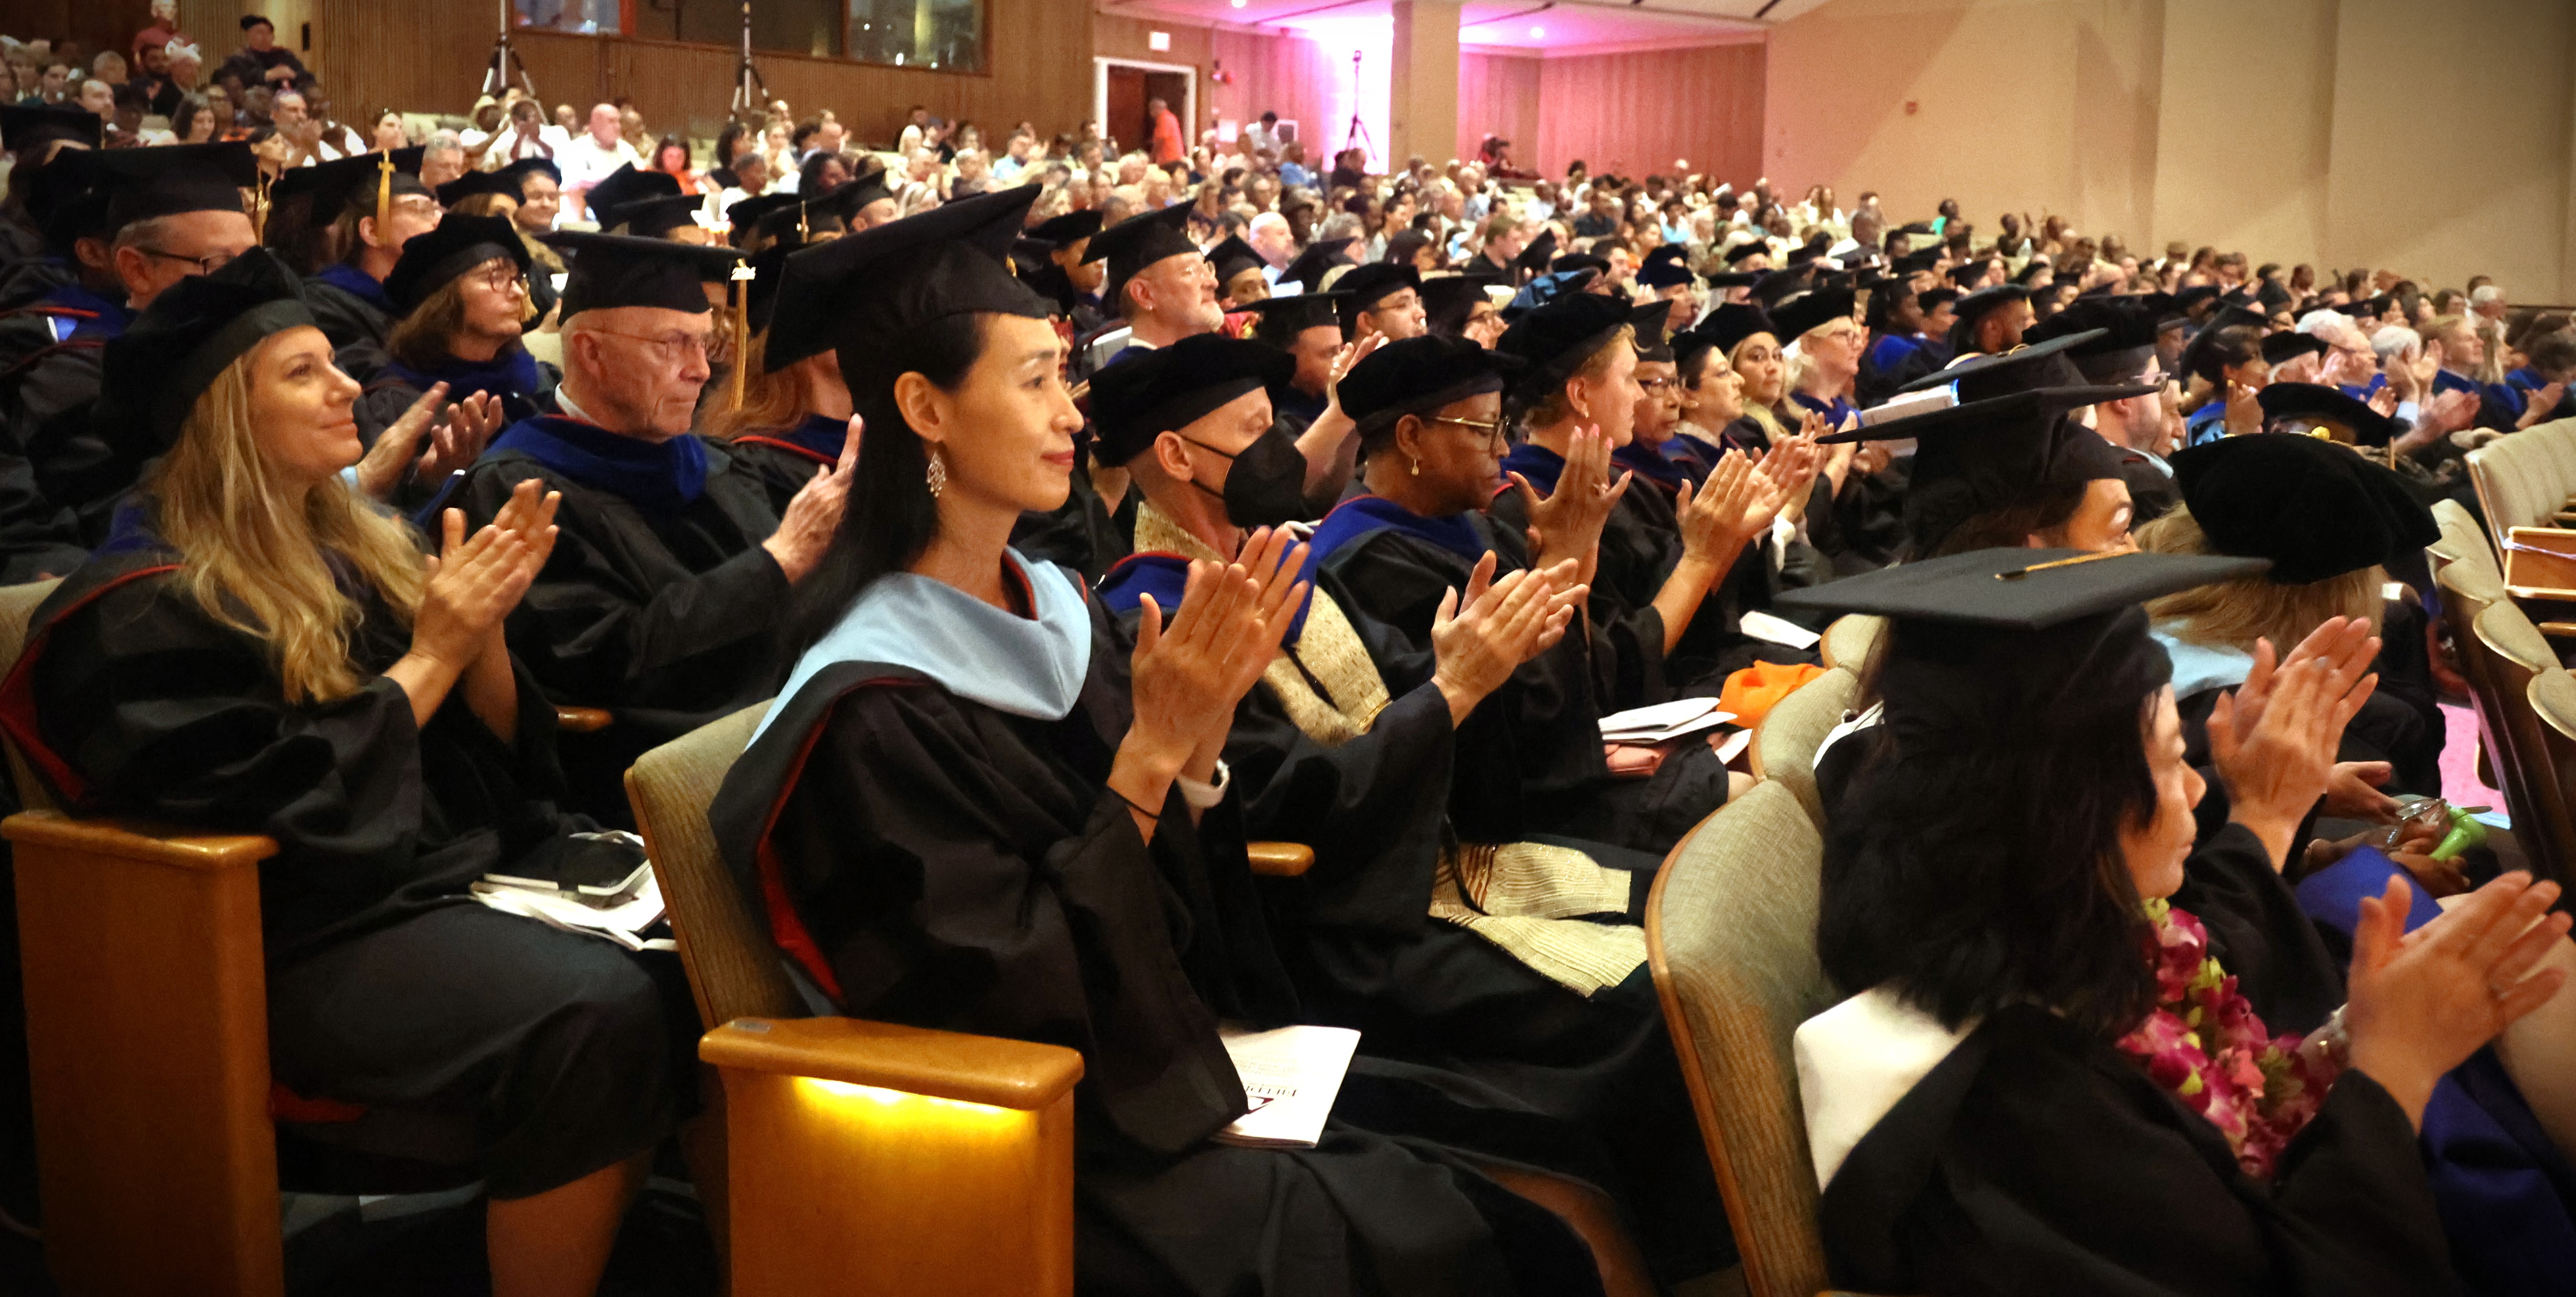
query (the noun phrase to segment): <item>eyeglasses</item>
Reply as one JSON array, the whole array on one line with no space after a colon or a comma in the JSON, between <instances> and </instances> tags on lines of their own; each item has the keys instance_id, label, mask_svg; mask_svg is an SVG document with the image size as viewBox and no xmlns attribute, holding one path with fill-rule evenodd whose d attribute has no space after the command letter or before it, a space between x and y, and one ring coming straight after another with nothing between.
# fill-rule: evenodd
<instances>
[{"instance_id":1,"label":"eyeglasses","mask_svg":"<svg viewBox=\"0 0 2576 1297\"><path fill-rule=\"evenodd\" d=\"M1649 394L1659 394L1674 387L1679 380L1663 376L1649 379L1638 380L1639 387Z\"/></svg>"},{"instance_id":2,"label":"eyeglasses","mask_svg":"<svg viewBox=\"0 0 2576 1297\"><path fill-rule=\"evenodd\" d=\"M1506 421L1500 417L1484 421L1434 416L1429 422L1453 425L1468 429L1477 434L1480 440L1497 447L1507 445Z\"/></svg>"},{"instance_id":3,"label":"eyeglasses","mask_svg":"<svg viewBox=\"0 0 2576 1297\"><path fill-rule=\"evenodd\" d=\"M713 335L705 332L645 335L593 328L582 332L625 338L647 344L665 365L681 364L692 357L703 358L708 355Z\"/></svg>"},{"instance_id":4,"label":"eyeglasses","mask_svg":"<svg viewBox=\"0 0 2576 1297\"><path fill-rule=\"evenodd\" d=\"M480 283L496 293L506 294L514 287L521 287L523 283L515 265L505 262L478 273L470 273L464 277L468 282Z\"/></svg>"},{"instance_id":5,"label":"eyeglasses","mask_svg":"<svg viewBox=\"0 0 2576 1297\"><path fill-rule=\"evenodd\" d=\"M136 245L136 249L150 256L181 262L195 266L200 274L212 275L234 260L234 253L216 253L201 257L188 257L158 249Z\"/></svg>"}]
</instances>

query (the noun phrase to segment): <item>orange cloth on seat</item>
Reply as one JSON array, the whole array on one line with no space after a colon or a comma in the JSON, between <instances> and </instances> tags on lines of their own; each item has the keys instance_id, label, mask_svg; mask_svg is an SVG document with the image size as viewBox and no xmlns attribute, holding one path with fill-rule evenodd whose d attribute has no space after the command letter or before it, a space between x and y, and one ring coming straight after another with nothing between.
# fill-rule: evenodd
<instances>
[{"instance_id":1,"label":"orange cloth on seat","mask_svg":"<svg viewBox=\"0 0 2576 1297\"><path fill-rule=\"evenodd\" d=\"M1738 725L1747 728L1757 727L1769 711L1792 692L1826 673L1823 668L1812 664L1780 664L1759 661L1728 676L1719 698L1719 709L1734 714Z\"/></svg>"}]
</instances>

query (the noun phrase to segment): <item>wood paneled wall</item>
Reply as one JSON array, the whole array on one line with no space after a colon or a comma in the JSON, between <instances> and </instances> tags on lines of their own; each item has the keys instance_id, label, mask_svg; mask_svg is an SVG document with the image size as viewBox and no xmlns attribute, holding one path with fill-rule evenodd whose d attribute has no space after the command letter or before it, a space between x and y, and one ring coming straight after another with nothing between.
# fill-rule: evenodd
<instances>
[{"instance_id":1,"label":"wood paneled wall","mask_svg":"<svg viewBox=\"0 0 2576 1297\"><path fill-rule=\"evenodd\" d=\"M1214 52L1233 83L1216 87L1217 115L1244 125L1256 121L1265 109L1298 124L1310 168L1321 158L1328 162L1332 145L1338 143L1343 123L1337 119L1333 91L1337 79L1348 80L1348 64L1332 57L1314 40L1221 32L1215 35Z\"/></svg>"},{"instance_id":2,"label":"wood paneled wall","mask_svg":"<svg viewBox=\"0 0 2576 1297\"><path fill-rule=\"evenodd\" d=\"M1028 119L1043 131L1070 130L1089 110L1093 16L1088 0L987 0L987 74L949 73L755 51L755 64L773 97L786 99L800 116L827 106L869 145L891 146L910 104L925 104L942 117L979 123L995 146L1015 122ZM397 104L414 111L465 112L475 99L494 36L489 0L440 0L403 7L403 21L388 22L384 0L311 0L316 48L310 61L346 117L372 105ZM547 104L572 103L578 109L620 94L631 97L652 129L712 136L726 117L737 55L731 48L633 39L522 32L512 38Z\"/></svg>"},{"instance_id":3,"label":"wood paneled wall","mask_svg":"<svg viewBox=\"0 0 2576 1297\"><path fill-rule=\"evenodd\" d=\"M1514 156L1527 166L1538 157L1541 97L1540 59L1461 52L1456 154L1460 159L1474 158L1485 134L1498 134L1512 142Z\"/></svg>"},{"instance_id":4,"label":"wood paneled wall","mask_svg":"<svg viewBox=\"0 0 2576 1297\"><path fill-rule=\"evenodd\" d=\"M1614 171L1631 176L1670 172L1676 159L1688 159L1690 173L1715 174L1746 187L1761 171L1766 55L1762 44L1734 44L1543 60L1540 65L1536 151L1517 146L1515 155L1544 174L1559 175L1572 160L1583 159L1594 175Z\"/></svg>"}]
</instances>

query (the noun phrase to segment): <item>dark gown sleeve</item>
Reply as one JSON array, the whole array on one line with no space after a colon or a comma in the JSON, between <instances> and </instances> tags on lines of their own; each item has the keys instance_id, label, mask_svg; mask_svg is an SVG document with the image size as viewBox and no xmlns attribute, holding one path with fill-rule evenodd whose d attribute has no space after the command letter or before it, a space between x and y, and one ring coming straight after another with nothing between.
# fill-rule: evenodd
<instances>
[{"instance_id":1,"label":"dark gown sleeve","mask_svg":"<svg viewBox=\"0 0 2576 1297\"><path fill-rule=\"evenodd\" d=\"M263 916L273 961L322 936L436 895L453 895L507 852L555 830L551 807L529 807L523 793L553 786L552 711L522 679L517 745L501 742L454 692L425 729L415 726L409 697L398 683L376 674L346 698L297 704L283 700L264 646L209 619L165 581L147 578L116 586L52 624L34 667L33 686L42 743L65 762L77 786L56 789L74 809L274 837L280 852L261 867ZM462 834L497 829L488 851L438 852Z\"/></svg>"},{"instance_id":2,"label":"dark gown sleeve","mask_svg":"<svg viewBox=\"0 0 2576 1297\"><path fill-rule=\"evenodd\" d=\"M1667 701L1673 696L1664 649L1665 629L1661 613L1648 601L1633 606L1602 588L1616 579L1615 541L1606 525L1597 569L1613 573L1606 581L1598 571L1584 622L1588 627L1589 663L1594 698L1601 712L1614 712ZM1530 565L1525 540L1528 515L1516 491L1499 494L1488 511L1490 540L1506 560L1497 572ZM1430 618L1425 614L1422 623L1426 637Z\"/></svg>"},{"instance_id":3,"label":"dark gown sleeve","mask_svg":"<svg viewBox=\"0 0 2576 1297\"><path fill-rule=\"evenodd\" d=\"M1011 725L932 686L859 686L832 705L808 757L780 798L764 852L838 984L843 1006L854 1015L1071 1046L1086 1056L1085 1090L1109 1124L1136 1146L1165 1155L1186 1149L1246 1110L1243 1092L1216 1034L1216 1020L1191 987L1173 932L1173 904L1154 854L1191 851L1187 815L1167 812L1151 847L1139 836L1125 801L1104 786L1077 787L1029 765Z\"/></svg>"},{"instance_id":4,"label":"dark gown sleeve","mask_svg":"<svg viewBox=\"0 0 2576 1297\"><path fill-rule=\"evenodd\" d=\"M769 641L791 589L784 573L767 550L755 542L701 572L689 573L674 562L650 530L593 492L549 479L549 485L565 491L557 541L547 564L507 622L510 643L551 695L564 704L626 708L694 710L732 695L749 659L771 670ZM463 509L470 527L492 519L521 477L541 474L533 465L487 462L469 474L452 502ZM659 557L648 588L646 555Z\"/></svg>"},{"instance_id":5,"label":"dark gown sleeve","mask_svg":"<svg viewBox=\"0 0 2576 1297\"><path fill-rule=\"evenodd\" d=\"M2250 829L2230 822L2196 848L2186 862L2183 886L2170 898L2173 905L2200 918L2210 936L2210 952L2234 977L2256 1011L2273 1031L2305 1033L2321 1025L2346 998L2339 964Z\"/></svg>"},{"instance_id":6,"label":"dark gown sleeve","mask_svg":"<svg viewBox=\"0 0 2576 1297\"><path fill-rule=\"evenodd\" d=\"M163 449L156 441L119 436L93 419L102 386L102 345L83 339L55 345L31 359L9 396L7 416L16 421L16 435L33 472L36 490L53 505L74 511L83 543L95 544L104 539L115 503L138 479L146 463Z\"/></svg>"},{"instance_id":7,"label":"dark gown sleeve","mask_svg":"<svg viewBox=\"0 0 2576 1297\"><path fill-rule=\"evenodd\" d=\"M1832 1275L1838 1285L1875 1292L2026 1294L2290 1294L2345 1297L2453 1293L2457 1287L2409 1119L2393 1099L2364 1073L2346 1072L2266 1183L2244 1177L2218 1130L2155 1086L2125 1058L2041 1009L2017 1006L1994 1014L1907 1094L1856 1146L1823 1195L1820 1217Z\"/></svg>"},{"instance_id":8,"label":"dark gown sleeve","mask_svg":"<svg viewBox=\"0 0 2576 1297\"><path fill-rule=\"evenodd\" d=\"M0 440L0 585L19 584L69 574L87 559L87 548L82 542L75 513L46 499L36 486L33 469L26 458L13 452L5 438Z\"/></svg>"}]
</instances>

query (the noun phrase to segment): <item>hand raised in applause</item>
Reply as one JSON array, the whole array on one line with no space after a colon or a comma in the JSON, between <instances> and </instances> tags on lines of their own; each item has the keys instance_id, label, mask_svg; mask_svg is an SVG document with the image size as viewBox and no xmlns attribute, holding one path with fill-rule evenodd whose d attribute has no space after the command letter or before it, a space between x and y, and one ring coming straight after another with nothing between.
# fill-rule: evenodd
<instances>
[{"instance_id":1,"label":"hand raised in applause","mask_svg":"<svg viewBox=\"0 0 2576 1297\"><path fill-rule=\"evenodd\" d=\"M431 485L472 464L504 421L499 397L477 392L440 410L449 385L434 384L379 436L357 465L358 488L372 498L391 501L406 480Z\"/></svg>"},{"instance_id":2,"label":"hand raised in applause","mask_svg":"<svg viewBox=\"0 0 2576 1297\"><path fill-rule=\"evenodd\" d=\"M1271 662L1293 607L1287 600L1304 592L1289 558L1302 565L1304 546L1288 546L1293 537L1264 528L1247 540L1242 561L1228 565L1196 560L1190 566L1180 607L1166 620L1155 598L1146 594L1131 661L1134 720L1131 735L1176 772L1183 758L1230 725L1234 707Z\"/></svg>"},{"instance_id":3,"label":"hand raised in applause","mask_svg":"<svg viewBox=\"0 0 2576 1297\"><path fill-rule=\"evenodd\" d=\"M2547 912L2560 887L2516 872L2502 875L2412 934L2402 931L2410 900L2408 883L2392 877L2383 896L2361 901L2345 1016L2353 1067L2380 1083L2419 1125L2434 1083L2511 1024L2558 994L2566 975L2557 969L2534 969L2565 940L2571 916Z\"/></svg>"},{"instance_id":4,"label":"hand raised in applause","mask_svg":"<svg viewBox=\"0 0 2576 1297\"><path fill-rule=\"evenodd\" d=\"M1634 475L1623 472L1615 484L1610 481L1611 448L1607 438L1596 426L1578 429L1571 435L1563 469L1555 487L1543 500L1523 475L1516 471L1508 474L1523 500L1529 520L1530 541L1536 565L1546 567L1571 558L1577 563L1578 584L1589 584L1601 532L1613 508L1629 488Z\"/></svg>"},{"instance_id":5,"label":"hand raised in applause","mask_svg":"<svg viewBox=\"0 0 2576 1297\"><path fill-rule=\"evenodd\" d=\"M1462 602L1459 590L1449 589L1436 613L1432 634L1436 663L1433 682L1447 700L1454 725L1461 723L1481 700L1502 685L1520 665L1558 641L1588 588L1565 583L1574 573L1571 559L1547 569L1516 571L1494 581L1497 556L1489 550L1474 568Z\"/></svg>"},{"instance_id":6,"label":"hand raised in applause","mask_svg":"<svg viewBox=\"0 0 2576 1297\"><path fill-rule=\"evenodd\" d=\"M776 532L762 543L793 584L817 566L838 530L844 512L854 468L862 442L863 420L855 415L849 420L838 464L821 469L791 499Z\"/></svg>"},{"instance_id":7,"label":"hand raised in applause","mask_svg":"<svg viewBox=\"0 0 2576 1297\"><path fill-rule=\"evenodd\" d=\"M2284 865L2298 824L2326 791L2345 724L2377 686L2375 673L2351 682L2324 659L2309 659L2276 671L2260 721L2242 742L2235 737L2232 696L2222 696L2207 722L2211 754L2231 797L2231 820L2254 831L2277 870Z\"/></svg>"},{"instance_id":8,"label":"hand raised in applause","mask_svg":"<svg viewBox=\"0 0 2576 1297\"><path fill-rule=\"evenodd\" d=\"M428 576L414 620L410 652L456 671L463 671L483 653L509 611L514 608L536 574L528 561L528 541L522 532L489 525L467 536L463 511L450 508L443 513L441 554L427 560Z\"/></svg>"}]
</instances>

